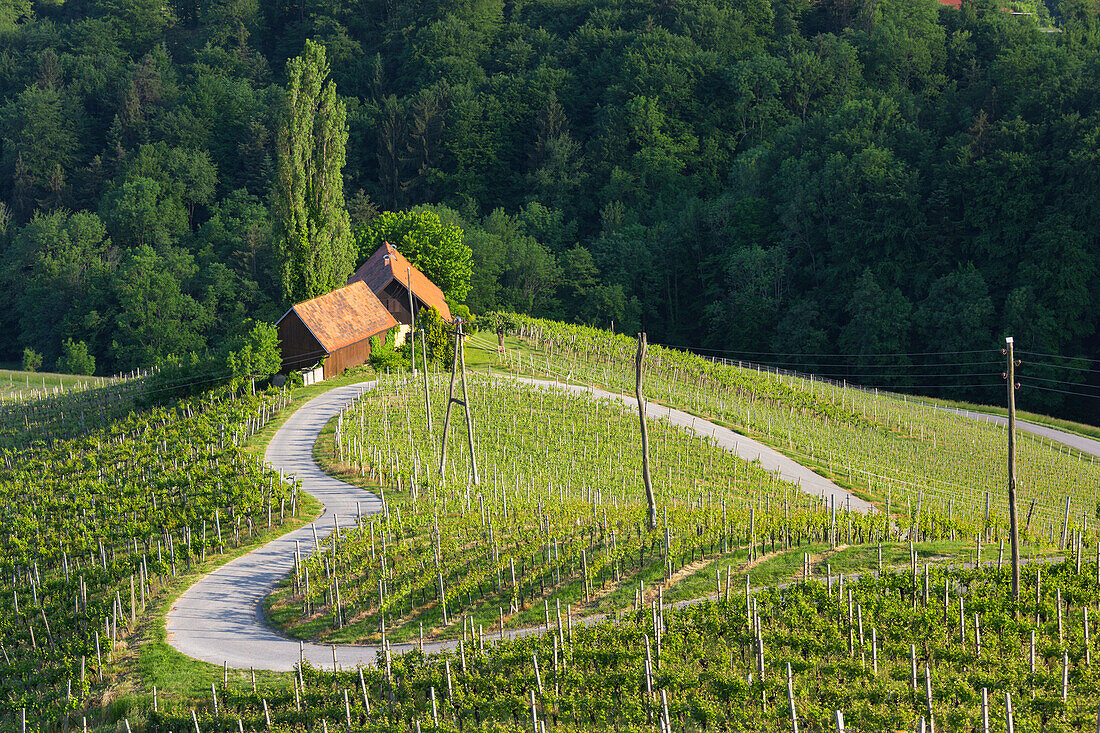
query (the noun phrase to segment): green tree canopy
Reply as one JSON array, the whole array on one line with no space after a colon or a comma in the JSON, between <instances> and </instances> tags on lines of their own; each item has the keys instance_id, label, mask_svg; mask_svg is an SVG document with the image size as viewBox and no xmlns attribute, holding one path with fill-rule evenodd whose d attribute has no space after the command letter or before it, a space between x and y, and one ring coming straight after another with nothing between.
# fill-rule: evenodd
<instances>
[{"instance_id":1,"label":"green tree canopy","mask_svg":"<svg viewBox=\"0 0 1100 733\"><path fill-rule=\"evenodd\" d=\"M95 358L89 353L87 344L82 341L75 341L69 338L62 343L60 356L57 362L57 372L90 376L95 370Z\"/></svg>"},{"instance_id":2,"label":"green tree canopy","mask_svg":"<svg viewBox=\"0 0 1100 733\"><path fill-rule=\"evenodd\" d=\"M227 356L227 365L233 376L233 386L240 386L252 378L265 379L277 373L281 367L282 361L277 330L273 324L258 322L244 335L234 342Z\"/></svg>"},{"instance_id":3,"label":"green tree canopy","mask_svg":"<svg viewBox=\"0 0 1100 733\"><path fill-rule=\"evenodd\" d=\"M401 212L385 212L369 222L357 232L356 239L360 260L370 255L384 242L391 243L450 298L463 302L469 290L472 272L471 249L466 245L463 230L457 225L443 223L438 214L425 208Z\"/></svg>"}]
</instances>

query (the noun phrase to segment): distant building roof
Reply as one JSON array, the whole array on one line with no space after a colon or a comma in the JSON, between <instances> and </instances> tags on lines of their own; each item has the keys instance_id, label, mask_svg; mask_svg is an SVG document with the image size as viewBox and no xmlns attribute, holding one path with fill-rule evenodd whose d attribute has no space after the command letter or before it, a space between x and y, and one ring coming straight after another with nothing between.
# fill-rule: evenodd
<instances>
[{"instance_id":1,"label":"distant building roof","mask_svg":"<svg viewBox=\"0 0 1100 733\"><path fill-rule=\"evenodd\" d=\"M398 324L394 318L365 283L354 282L348 285L313 299L295 305L291 308L298 316L325 350L329 353L387 330Z\"/></svg>"},{"instance_id":2,"label":"distant building roof","mask_svg":"<svg viewBox=\"0 0 1100 733\"><path fill-rule=\"evenodd\" d=\"M349 279L349 283L360 281L365 283L374 293L378 293L393 280L397 280L400 284L408 286L410 281L413 294L424 304L436 308L444 319L450 321L451 314L442 292L437 286L414 266L390 243L384 242L356 271Z\"/></svg>"},{"instance_id":3,"label":"distant building roof","mask_svg":"<svg viewBox=\"0 0 1100 733\"><path fill-rule=\"evenodd\" d=\"M946 5L953 7L957 9L961 7L961 0L939 0L940 3Z\"/></svg>"}]
</instances>

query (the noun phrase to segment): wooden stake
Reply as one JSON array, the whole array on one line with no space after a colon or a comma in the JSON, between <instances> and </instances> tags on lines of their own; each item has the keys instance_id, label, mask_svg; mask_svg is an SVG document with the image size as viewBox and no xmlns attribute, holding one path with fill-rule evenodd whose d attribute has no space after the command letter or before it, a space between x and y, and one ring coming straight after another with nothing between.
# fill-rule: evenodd
<instances>
[{"instance_id":1,"label":"wooden stake","mask_svg":"<svg viewBox=\"0 0 1100 733\"><path fill-rule=\"evenodd\" d=\"M419 332L421 340L421 355L423 378L423 387L425 403L427 428L430 434L432 431L432 413L429 393L428 380L428 372L426 358L426 343L424 330L420 328Z\"/></svg>"},{"instance_id":2,"label":"wooden stake","mask_svg":"<svg viewBox=\"0 0 1100 733\"><path fill-rule=\"evenodd\" d=\"M650 473L645 401L642 394L642 383L643 365L647 349L646 334L643 332L638 334L638 341L636 359L636 396L638 404L642 450L643 480L648 508L648 527L651 531L656 529L658 521L656 503Z\"/></svg>"},{"instance_id":3,"label":"wooden stake","mask_svg":"<svg viewBox=\"0 0 1100 733\"><path fill-rule=\"evenodd\" d=\"M798 733L798 722L793 691L793 676L790 663L788 661L787 666L787 688L789 705L792 724L793 733Z\"/></svg>"}]
</instances>

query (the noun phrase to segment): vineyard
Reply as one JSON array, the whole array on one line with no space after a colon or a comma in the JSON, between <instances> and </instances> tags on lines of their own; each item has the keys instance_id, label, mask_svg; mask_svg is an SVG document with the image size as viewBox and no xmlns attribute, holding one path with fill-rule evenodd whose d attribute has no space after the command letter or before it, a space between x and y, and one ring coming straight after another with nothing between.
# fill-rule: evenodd
<instances>
[{"instance_id":1,"label":"vineyard","mask_svg":"<svg viewBox=\"0 0 1100 733\"><path fill-rule=\"evenodd\" d=\"M773 445L806 465L818 466L896 514L903 514L902 524L914 523L917 508L953 519L960 513L987 526L1007 527L1006 428L974 422L905 396L854 389L797 375L775 373L653 345L646 380L648 398L730 424ZM1020 434L1017 441L1019 497L1024 535L1063 546L1075 531L1086 531L1100 519L1100 467L1095 456L1083 455L1051 442ZM541 373L563 380L629 392L633 390L635 339L591 328L510 315L504 320L536 353L510 356L508 367ZM985 368L999 370L1003 364L999 351L973 358Z\"/></svg>"},{"instance_id":2,"label":"vineyard","mask_svg":"<svg viewBox=\"0 0 1100 733\"><path fill-rule=\"evenodd\" d=\"M286 399L284 395L213 396L137 410L133 399L142 386L131 382L99 390L88 390L6 408L0 417L6 446L0 455L0 584L0 652L0 725L13 730L24 715L42 729L60 730L102 716L101 704L115 695L116 673L145 614L175 578L199 568L209 559L257 542L296 513L296 489L243 453L239 445L269 419ZM42 441L42 434L77 436Z\"/></svg>"},{"instance_id":3,"label":"vineyard","mask_svg":"<svg viewBox=\"0 0 1100 733\"><path fill-rule=\"evenodd\" d=\"M1018 436L1024 554L1022 603L1013 608L1007 560L1003 431L907 399L725 364L654 346L646 366L646 396L757 437L876 504L867 514L807 492L689 428L651 417L647 424L658 525L650 528L642 484L638 413L613 393L633 393L633 340L579 327L514 318L513 331L525 345L500 355L485 333L469 337L493 355L483 372L467 374L474 440L468 441L461 407L452 410L446 454L441 449L448 374L388 374L344 408L312 450L329 473L379 492L384 509L296 551L292 570L266 605L269 621L290 636L318 644L372 644L376 665L360 668L300 663L294 673L260 674L193 662L183 681L134 667L150 625L163 628L164 603L200 572L298 522L300 487L261 465L247 440L286 412L291 393L231 394L221 391L151 406L141 379L7 405L0 412L2 510L0 609L0 728L39 731L542 731L617 730L676 731L1091 730L1097 723L1100 681L1093 661L1100 590L1096 505L1100 474L1094 459L1028 436ZM608 389L604 399L522 375Z\"/></svg>"},{"instance_id":4,"label":"vineyard","mask_svg":"<svg viewBox=\"0 0 1100 733\"><path fill-rule=\"evenodd\" d=\"M380 652L377 667L352 670L300 666L284 686L258 691L245 680L226 684L217 676L208 696L193 708L154 713L150 721L161 730L462 730L779 731L837 731L838 710L849 731L919 730L1006 731L1010 714L1017 731L1093 730L1100 693L1095 644L1095 612L1100 596L1094 563L1028 567L1024 576L1025 598L1019 619L1013 616L1004 571L933 568L869 576L852 582L816 580L749 594L734 589L719 599L677 610L654 603L598 624L585 625L554 615L536 635L500 641L465 632L456 648L440 654Z\"/></svg>"},{"instance_id":5,"label":"vineyard","mask_svg":"<svg viewBox=\"0 0 1100 733\"><path fill-rule=\"evenodd\" d=\"M927 510L914 532L887 521L885 513L863 514L825 502L690 433L655 420L650 445L661 526L651 531L646 525L646 503L638 488L641 482L637 416L618 403L510 379L472 378L471 403L477 428L474 453L482 481L471 486L468 444L453 446L439 475L440 447L427 425L424 399L416 381L387 379L339 416L332 459L351 471L404 492L382 515L361 519L360 528L334 547L302 561L268 612L294 635L336 642L379 642L384 629L391 640L454 638L468 629L524 628L542 623L560 608L582 617L646 605L659 592L673 598L691 596L677 587L698 588L703 577L707 593L743 577L730 569L788 553L829 554L831 547L874 543L876 548L911 538L926 543L978 535L984 528L962 513L951 519ZM435 435L445 408L444 389L434 388Z\"/></svg>"}]
</instances>

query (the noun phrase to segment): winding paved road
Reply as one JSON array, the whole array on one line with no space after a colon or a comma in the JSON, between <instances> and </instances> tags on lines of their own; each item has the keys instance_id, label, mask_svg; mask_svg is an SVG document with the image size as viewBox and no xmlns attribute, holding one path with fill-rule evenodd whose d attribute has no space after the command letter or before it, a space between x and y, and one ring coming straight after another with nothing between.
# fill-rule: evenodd
<instances>
[{"instance_id":1,"label":"winding paved road","mask_svg":"<svg viewBox=\"0 0 1100 733\"><path fill-rule=\"evenodd\" d=\"M1029 422L1017 418L1016 423L1017 430L1033 434L1071 447L1087 454L1100 457L1100 441L1076 434L1070 433ZM1002 426L1007 426L1009 418L998 415L955 408L940 408L967 418L996 424Z\"/></svg>"},{"instance_id":2,"label":"winding paved road","mask_svg":"<svg viewBox=\"0 0 1100 733\"><path fill-rule=\"evenodd\" d=\"M236 668L258 668L289 672L298 661L300 654L316 666L331 667L335 659L342 668L374 664L379 646L303 644L280 634L265 624L263 602L279 581L291 572L296 544L305 556L314 551L314 527L320 539L329 536L335 524L345 528L356 524L359 511L366 515L382 511L382 501L375 495L327 475L313 460L313 447L322 428L344 408L377 383L365 382L332 389L301 406L275 434L264 456L274 468L301 481L304 489L323 503L325 512L312 524L297 529L213 571L184 592L167 613L167 643L192 658ZM839 487L760 443L688 414L650 403L646 416L664 419L715 439L719 445L749 460L759 460L764 468L800 485L804 492L836 496L838 505L850 497L852 510L864 511L870 506ZM633 402L633 398L584 387L557 384L559 388ZM425 652L438 651L454 642L425 643ZM397 653L413 647L414 643L391 645ZM512 637L541 630L537 628L506 633ZM549 387L554 382L539 382Z\"/></svg>"},{"instance_id":3,"label":"winding paved road","mask_svg":"<svg viewBox=\"0 0 1100 733\"><path fill-rule=\"evenodd\" d=\"M875 511L872 505L768 446L726 428L680 410L647 401L646 409L647 419L664 419L697 435L714 439L719 447L731 452L748 461L759 461L764 468L778 475L781 479L798 485L802 491L808 494L828 497L836 502L838 509L843 507L860 512ZM545 386L554 386L560 389L576 393L585 393L622 402L637 411L636 397L610 392L596 388L521 377L520 381Z\"/></svg>"}]
</instances>

